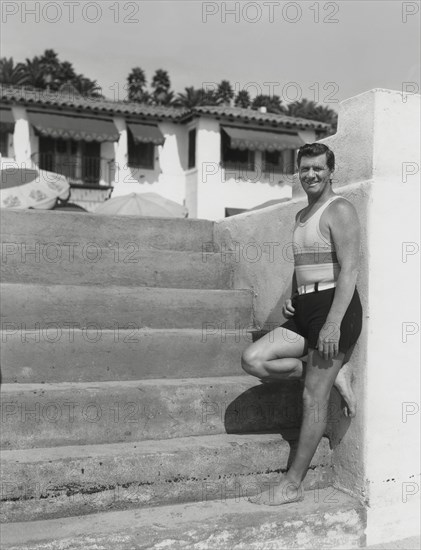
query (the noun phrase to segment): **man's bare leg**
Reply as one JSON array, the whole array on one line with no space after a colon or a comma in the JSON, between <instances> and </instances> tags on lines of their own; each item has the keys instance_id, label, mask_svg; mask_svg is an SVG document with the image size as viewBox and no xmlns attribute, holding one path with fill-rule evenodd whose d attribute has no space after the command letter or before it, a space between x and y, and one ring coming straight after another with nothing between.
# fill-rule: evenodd
<instances>
[{"instance_id":1,"label":"man's bare leg","mask_svg":"<svg viewBox=\"0 0 421 550\"><path fill-rule=\"evenodd\" d=\"M291 379L299 379L305 376L305 362L302 358L307 354L307 341L299 335L281 327L278 327L250 345L244 353L242 359L243 368L248 373L259 378L263 382L273 382ZM354 417L356 413L356 398L352 389L348 362L353 350L354 345L345 355L343 367L338 374L334 384L344 400L346 404L344 411L345 416Z\"/></svg>"},{"instance_id":2,"label":"man's bare leg","mask_svg":"<svg viewBox=\"0 0 421 550\"><path fill-rule=\"evenodd\" d=\"M287 358L275 360L267 361L263 363L263 367L268 374L258 378L265 383L271 383L291 379L303 379L305 375L305 370L306 360L295 358ZM352 418L356 416L357 400L352 388L352 375L349 363L347 362L352 352L352 349L345 355L344 362L335 380L334 385L344 400L346 405L343 410L345 416Z\"/></svg>"},{"instance_id":3,"label":"man's bare leg","mask_svg":"<svg viewBox=\"0 0 421 550\"><path fill-rule=\"evenodd\" d=\"M248 373L261 379L272 376L280 380L284 380L288 378L299 378L302 373L302 362L298 359L307 354L307 340L295 333L281 327L278 327L261 338L252 344L243 352L242 359L242 367Z\"/></svg>"},{"instance_id":4,"label":"man's bare leg","mask_svg":"<svg viewBox=\"0 0 421 550\"><path fill-rule=\"evenodd\" d=\"M343 409L344 415L347 417L352 418L356 416L357 408L357 399L354 392L352 388L352 374L351 369L349 363L345 363L340 370L334 384L334 386L339 392L345 402L345 406Z\"/></svg>"},{"instance_id":5,"label":"man's bare leg","mask_svg":"<svg viewBox=\"0 0 421 550\"><path fill-rule=\"evenodd\" d=\"M318 445L326 429L329 397L335 380L343 363L344 353L339 353L336 358L328 360L322 359L317 350L309 349L308 360L305 376L305 387L303 397L303 416L296 455L290 468L279 484L249 499L250 501L258 504L277 505L302 500L303 496L302 483Z\"/></svg>"}]
</instances>

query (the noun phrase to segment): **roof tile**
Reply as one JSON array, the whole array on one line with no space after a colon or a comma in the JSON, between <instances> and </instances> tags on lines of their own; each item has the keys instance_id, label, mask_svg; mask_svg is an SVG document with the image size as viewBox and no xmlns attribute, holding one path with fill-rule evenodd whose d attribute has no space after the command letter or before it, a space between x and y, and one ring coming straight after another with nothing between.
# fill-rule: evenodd
<instances>
[{"instance_id":1,"label":"roof tile","mask_svg":"<svg viewBox=\"0 0 421 550\"><path fill-rule=\"evenodd\" d=\"M44 90L37 90L0 84L0 100L4 103L20 103L28 105L50 106L80 110L85 112L106 113L113 115L129 115L134 118L165 119L182 122L194 116L206 115L212 117L225 118L229 120L236 120L246 122L256 122L265 126L278 127L310 128L323 131L330 130L330 125L322 122L301 118L293 117L281 114L265 113L256 110L224 106L200 106L190 109L181 107L155 106L126 101L114 101L110 99L91 97L76 94L70 89L66 92L51 92Z\"/></svg>"}]
</instances>

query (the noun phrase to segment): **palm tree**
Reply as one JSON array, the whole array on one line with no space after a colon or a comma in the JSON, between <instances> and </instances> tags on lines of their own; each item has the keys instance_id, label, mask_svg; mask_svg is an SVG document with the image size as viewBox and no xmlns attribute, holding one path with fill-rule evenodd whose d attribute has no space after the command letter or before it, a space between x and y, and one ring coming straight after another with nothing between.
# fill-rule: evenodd
<instances>
[{"instance_id":1,"label":"palm tree","mask_svg":"<svg viewBox=\"0 0 421 550\"><path fill-rule=\"evenodd\" d=\"M240 90L235 98L234 104L236 107L245 108L249 108L251 104L251 99L248 91L246 90Z\"/></svg>"},{"instance_id":2,"label":"palm tree","mask_svg":"<svg viewBox=\"0 0 421 550\"><path fill-rule=\"evenodd\" d=\"M201 89L201 105L217 105L218 103L218 99L215 91L211 89L207 90L205 90Z\"/></svg>"},{"instance_id":3,"label":"palm tree","mask_svg":"<svg viewBox=\"0 0 421 550\"><path fill-rule=\"evenodd\" d=\"M98 86L97 82L90 79L81 74L73 79L71 83L78 93L82 95L92 97L96 97L100 98L103 97L101 87Z\"/></svg>"},{"instance_id":4,"label":"palm tree","mask_svg":"<svg viewBox=\"0 0 421 550\"><path fill-rule=\"evenodd\" d=\"M47 49L39 59L40 64L44 73L45 86L47 89L58 90L62 83L60 79L60 62L58 58L58 54L52 49Z\"/></svg>"},{"instance_id":5,"label":"palm tree","mask_svg":"<svg viewBox=\"0 0 421 550\"><path fill-rule=\"evenodd\" d=\"M310 119L316 114L317 104L313 101L304 98L294 102L288 105L288 115L292 116L305 118Z\"/></svg>"},{"instance_id":6,"label":"palm tree","mask_svg":"<svg viewBox=\"0 0 421 550\"><path fill-rule=\"evenodd\" d=\"M285 114L286 110L282 105L280 97L276 95L268 95L260 94L254 98L252 103L251 108L255 110L259 109L261 107L266 107L267 112L271 113L280 114Z\"/></svg>"},{"instance_id":7,"label":"palm tree","mask_svg":"<svg viewBox=\"0 0 421 550\"><path fill-rule=\"evenodd\" d=\"M193 108L198 106L209 105L216 105L216 100L214 92L211 90L195 89L193 86L185 88L185 93L179 93L173 104L176 106L182 106L188 108Z\"/></svg>"},{"instance_id":8,"label":"palm tree","mask_svg":"<svg viewBox=\"0 0 421 550\"><path fill-rule=\"evenodd\" d=\"M42 89L46 88L46 83L44 70L39 57L35 56L32 60L28 58L26 59L26 63L23 67L24 72L27 83L30 87Z\"/></svg>"},{"instance_id":9,"label":"palm tree","mask_svg":"<svg viewBox=\"0 0 421 550\"><path fill-rule=\"evenodd\" d=\"M62 84L69 83L71 83L77 76L74 69L72 64L69 62L65 61L61 63L60 64L58 78Z\"/></svg>"},{"instance_id":10,"label":"palm tree","mask_svg":"<svg viewBox=\"0 0 421 550\"><path fill-rule=\"evenodd\" d=\"M13 85L17 86L25 84L27 80L22 63L15 65L12 57L8 59L4 57L0 59L0 83L9 85Z\"/></svg>"},{"instance_id":11,"label":"palm tree","mask_svg":"<svg viewBox=\"0 0 421 550\"><path fill-rule=\"evenodd\" d=\"M229 106L231 103L231 101L234 97L234 93L230 82L226 80L222 80L218 86L216 93L216 99L218 104L224 104Z\"/></svg>"},{"instance_id":12,"label":"palm tree","mask_svg":"<svg viewBox=\"0 0 421 550\"><path fill-rule=\"evenodd\" d=\"M128 98L130 101L143 102L149 98L149 94L145 93L145 88L147 83L145 73L140 67L134 67L131 71L127 78L128 88Z\"/></svg>"},{"instance_id":13,"label":"palm tree","mask_svg":"<svg viewBox=\"0 0 421 550\"><path fill-rule=\"evenodd\" d=\"M169 105L173 101L174 95L170 90L171 84L169 76L167 71L161 69L157 69L155 73L152 80L151 86L153 90L152 97L153 103L160 105Z\"/></svg>"},{"instance_id":14,"label":"palm tree","mask_svg":"<svg viewBox=\"0 0 421 550\"><path fill-rule=\"evenodd\" d=\"M192 86L185 88L185 93L178 93L178 97L176 99L174 103L177 106L182 106L188 108L192 108L201 104L201 90L197 90Z\"/></svg>"},{"instance_id":15,"label":"palm tree","mask_svg":"<svg viewBox=\"0 0 421 550\"><path fill-rule=\"evenodd\" d=\"M291 116L314 120L330 124L332 128L332 133L336 132L338 116L335 111L325 106L318 105L313 101L304 98L299 101L296 101L288 105L288 115Z\"/></svg>"}]
</instances>

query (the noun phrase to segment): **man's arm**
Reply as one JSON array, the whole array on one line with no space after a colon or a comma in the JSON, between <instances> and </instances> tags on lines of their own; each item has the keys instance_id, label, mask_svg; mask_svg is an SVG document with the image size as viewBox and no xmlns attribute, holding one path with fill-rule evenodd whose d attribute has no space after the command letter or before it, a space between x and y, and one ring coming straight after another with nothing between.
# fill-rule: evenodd
<instances>
[{"instance_id":1,"label":"man's arm","mask_svg":"<svg viewBox=\"0 0 421 550\"><path fill-rule=\"evenodd\" d=\"M293 297L297 292L297 288L298 288L295 270L295 266L294 268L292 280L291 295L291 301ZM297 222L301 213L304 209L302 209L298 211L295 216L295 222Z\"/></svg>"},{"instance_id":2,"label":"man's arm","mask_svg":"<svg viewBox=\"0 0 421 550\"><path fill-rule=\"evenodd\" d=\"M339 351L340 325L354 293L358 273L360 245L360 227L358 217L354 207L347 201L337 201L332 206L327 221L335 247L340 269L333 301L325 323L320 331L317 346L319 353L327 360L336 356Z\"/></svg>"},{"instance_id":3,"label":"man's arm","mask_svg":"<svg viewBox=\"0 0 421 550\"><path fill-rule=\"evenodd\" d=\"M292 278L291 296L291 300L297 292L297 282L295 270L294 270Z\"/></svg>"},{"instance_id":4,"label":"man's arm","mask_svg":"<svg viewBox=\"0 0 421 550\"><path fill-rule=\"evenodd\" d=\"M359 267L360 243L360 226L358 217L355 209L352 204L347 201L335 201L334 206L329 213L328 223L332 236L340 268L333 302L326 321L340 325L354 293Z\"/></svg>"}]
</instances>

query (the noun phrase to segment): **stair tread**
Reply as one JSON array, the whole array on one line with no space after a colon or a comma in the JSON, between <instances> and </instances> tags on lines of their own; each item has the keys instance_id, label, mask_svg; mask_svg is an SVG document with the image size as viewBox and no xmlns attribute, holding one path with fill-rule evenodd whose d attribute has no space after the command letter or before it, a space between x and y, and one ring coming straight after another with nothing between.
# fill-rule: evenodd
<instances>
[{"instance_id":1,"label":"stair tread","mask_svg":"<svg viewBox=\"0 0 421 550\"><path fill-rule=\"evenodd\" d=\"M169 439L140 441L117 443L106 443L91 445L78 445L12 450L3 450L0 454L3 462L38 462L46 460L56 459L77 458L101 456L116 456L121 454L140 453L171 452L180 449L204 447L220 449L221 445L256 443L262 444L277 441L281 444L286 442L280 434L268 433L240 434L231 434L224 433L212 435L196 435Z\"/></svg>"},{"instance_id":2,"label":"stair tread","mask_svg":"<svg viewBox=\"0 0 421 550\"><path fill-rule=\"evenodd\" d=\"M166 293L177 295L184 294L188 296L194 293L211 294L248 295L253 294L253 290L248 288L240 289L198 288L189 288L157 287L144 285L137 287L127 287L127 285L107 284L107 289L119 289L123 292L130 293L155 293L159 295ZM3 290L9 287L23 286L27 288L31 286L38 288L55 289L62 294L64 288L71 287L77 288L81 290L92 288L91 290L97 290L99 285L90 283L84 284L74 284L68 283L64 284L56 283L46 283L11 281L2 281L0 284L0 289Z\"/></svg>"},{"instance_id":3,"label":"stair tread","mask_svg":"<svg viewBox=\"0 0 421 550\"><path fill-rule=\"evenodd\" d=\"M114 246L118 245L122 248L125 243L133 243L143 248L154 248L166 250L179 249L186 250L201 249L203 243L213 243L214 221L201 219L125 216L109 216L93 213L78 214L65 212L34 210L36 211L5 209L1 219L3 241L9 239L14 243L19 244L19 240L33 243L35 239L39 244L50 243L54 239L54 243L66 243L73 242L80 247L89 242L93 241L101 246ZM111 227L112 231L105 229Z\"/></svg>"},{"instance_id":4,"label":"stair tread","mask_svg":"<svg viewBox=\"0 0 421 550\"><path fill-rule=\"evenodd\" d=\"M192 384L217 384L221 383L221 378L223 378L224 383L241 384L249 385L250 387L261 386L261 382L248 375L239 375L237 376L186 378L175 379L163 378L140 380L113 381L91 382L74 382L46 383L8 383L2 385L2 391L6 393L10 392L25 391L32 392L30 391L51 390L60 391L94 389L103 389L115 387L125 387L134 388L138 386L153 386L158 384L161 386L179 386Z\"/></svg>"},{"instance_id":5,"label":"stair tread","mask_svg":"<svg viewBox=\"0 0 421 550\"><path fill-rule=\"evenodd\" d=\"M175 334L179 333L197 335L203 334L203 328L186 327L168 328L161 328L146 326L141 326L134 329L130 327L126 328L118 326L119 332L125 332L129 333L135 331L140 333L151 334L155 333L162 334L170 333ZM115 331L115 329L109 328L100 328L103 333L112 335ZM14 335L6 336L10 331L6 329L0 329L0 334L4 334L6 339L7 338ZM86 328L72 327L75 333L78 332L86 331ZM231 335L227 333L230 330L234 331L236 327L227 327L227 332L226 339ZM27 328L28 334L27 338L29 342L31 338L30 328ZM244 326L244 332L249 332L252 330ZM231 337L235 338L235 333L233 333ZM64 343L72 343L65 340ZM212 337L212 334L207 335ZM51 343L57 343L52 341L51 341Z\"/></svg>"},{"instance_id":6,"label":"stair tread","mask_svg":"<svg viewBox=\"0 0 421 550\"><path fill-rule=\"evenodd\" d=\"M252 503L245 499L232 499L176 504L121 511L105 512L88 515L48 520L4 524L2 530L4 548L14 545L18 548L51 548L63 541L62 548L85 549L100 548L118 550L126 548L152 549L165 548L196 548L226 550L224 549L299 548L307 547L317 536L317 542L326 543L320 547L344 548L359 547L363 533L363 506L354 498L333 488L329 488L306 491L302 502L270 507ZM352 546L342 546L351 542Z\"/></svg>"}]
</instances>

